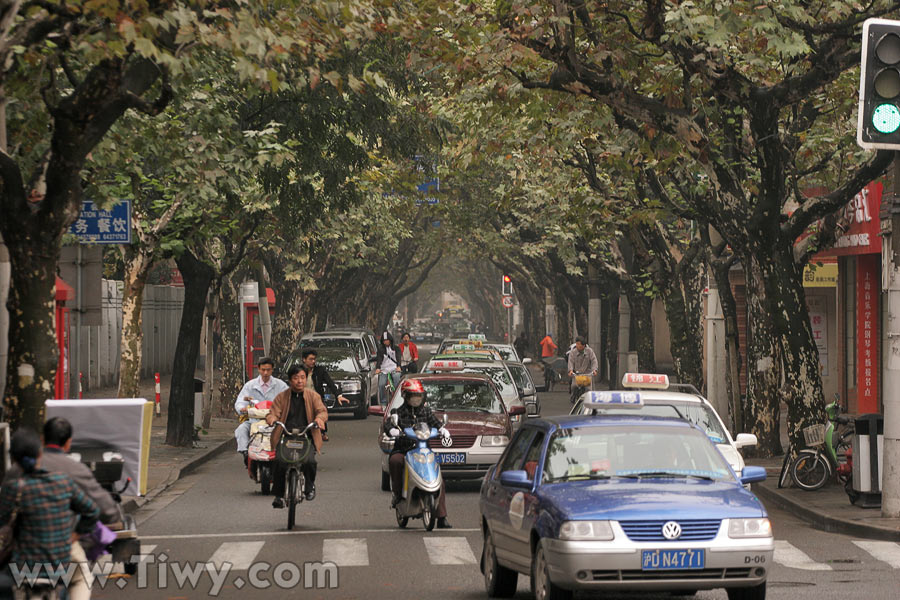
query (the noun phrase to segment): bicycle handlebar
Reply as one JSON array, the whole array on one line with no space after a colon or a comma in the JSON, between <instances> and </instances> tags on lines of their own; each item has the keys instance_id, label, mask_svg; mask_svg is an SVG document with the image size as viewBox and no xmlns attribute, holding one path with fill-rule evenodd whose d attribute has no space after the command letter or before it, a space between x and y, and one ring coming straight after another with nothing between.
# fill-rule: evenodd
<instances>
[{"instance_id":1,"label":"bicycle handlebar","mask_svg":"<svg viewBox=\"0 0 900 600\"><path fill-rule=\"evenodd\" d=\"M284 434L289 437L300 436L306 434L309 430L314 428L318 428L316 421L311 421L300 433L296 434L291 433L283 422L279 421L275 421L272 425L280 425Z\"/></svg>"}]
</instances>

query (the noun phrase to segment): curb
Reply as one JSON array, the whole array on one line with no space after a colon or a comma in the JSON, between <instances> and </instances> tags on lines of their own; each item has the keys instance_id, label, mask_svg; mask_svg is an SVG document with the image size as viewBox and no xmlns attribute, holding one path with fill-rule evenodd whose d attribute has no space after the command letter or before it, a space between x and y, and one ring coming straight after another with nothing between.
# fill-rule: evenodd
<instances>
[{"instance_id":1,"label":"curb","mask_svg":"<svg viewBox=\"0 0 900 600\"><path fill-rule=\"evenodd\" d=\"M162 493L183 477L194 471L205 463L228 450L229 448L234 449L236 444L235 439L231 437L211 447L191 460L188 461L178 469L173 469L168 479L147 492L143 497L132 498L122 503L122 510L127 514L133 513Z\"/></svg>"},{"instance_id":2,"label":"curb","mask_svg":"<svg viewBox=\"0 0 900 600\"><path fill-rule=\"evenodd\" d=\"M878 526L830 516L811 509L799 502L793 500L778 492L763 485L753 484L752 489L760 498L793 514L818 529L828 532L886 541L900 541L900 531Z\"/></svg>"}]
</instances>

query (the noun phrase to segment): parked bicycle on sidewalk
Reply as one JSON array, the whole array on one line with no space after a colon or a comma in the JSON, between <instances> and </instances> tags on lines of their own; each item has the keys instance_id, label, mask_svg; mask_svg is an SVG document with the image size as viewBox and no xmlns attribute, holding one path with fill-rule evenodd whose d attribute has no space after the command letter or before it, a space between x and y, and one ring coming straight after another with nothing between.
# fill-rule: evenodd
<instances>
[{"instance_id":1,"label":"parked bicycle on sidewalk","mask_svg":"<svg viewBox=\"0 0 900 600\"><path fill-rule=\"evenodd\" d=\"M836 400L826 406L827 424L817 424L804 428L803 433L807 447L794 453L791 446L786 452L778 482L778 488L786 487L789 479L798 487L807 491L814 491L824 486L833 475L844 487L851 499L855 493L852 489L852 463L848 462L848 455L852 455L851 441L854 430L850 418L841 415L841 408L836 396ZM842 430L838 433L838 426L842 426Z\"/></svg>"}]
</instances>

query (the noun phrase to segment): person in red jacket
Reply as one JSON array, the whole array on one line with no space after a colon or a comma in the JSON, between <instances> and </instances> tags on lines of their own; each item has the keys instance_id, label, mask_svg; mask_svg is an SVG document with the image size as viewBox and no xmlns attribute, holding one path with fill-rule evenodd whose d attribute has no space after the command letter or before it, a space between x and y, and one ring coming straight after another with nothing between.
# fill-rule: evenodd
<instances>
[{"instance_id":1,"label":"person in red jacket","mask_svg":"<svg viewBox=\"0 0 900 600\"><path fill-rule=\"evenodd\" d=\"M401 357L401 373L414 373L418 372L417 362L419 358L417 346L412 341L409 333L404 333L401 338L401 342L398 347Z\"/></svg>"}]
</instances>

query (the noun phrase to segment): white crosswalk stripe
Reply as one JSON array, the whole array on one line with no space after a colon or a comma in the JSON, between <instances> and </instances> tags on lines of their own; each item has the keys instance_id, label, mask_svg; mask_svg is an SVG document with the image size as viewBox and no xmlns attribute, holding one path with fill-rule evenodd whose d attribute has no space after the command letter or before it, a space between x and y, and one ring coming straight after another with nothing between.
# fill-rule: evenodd
<instances>
[{"instance_id":1,"label":"white crosswalk stripe","mask_svg":"<svg viewBox=\"0 0 900 600\"><path fill-rule=\"evenodd\" d=\"M466 537L427 537L424 541L431 565L452 565L475 564L476 560Z\"/></svg>"},{"instance_id":2,"label":"white crosswalk stripe","mask_svg":"<svg viewBox=\"0 0 900 600\"><path fill-rule=\"evenodd\" d=\"M323 543L322 562L332 562L340 567L357 566L368 566L369 562L367 540L364 538L343 538L339 539L324 539Z\"/></svg>"},{"instance_id":3,"label":"white crosswalk stripe","mask_svg":"<svg viewBox=\"0 0 900 600\"><path fill-rule=\"evenodd\" d=\"M231 563L231 570L247 570L265 544L265 541L249 542L225 542L220 545L208 561L207 570L212 570L214 565L216 571L221 569L223 564L227 563Z\"/></svg>"},{"instance_id":4,"label":"white crosswalk stripe","mask_svg":"<svg viewBox=\"0 0 900 600\"><path fill-rule=\"evenodd\" d=\"M774 561L782 565L791 568L806 570L832 570L832 566L822 563L816 562L805 553L786 540L775 540Z\"/></svg>"},{"instance_id":5,"label":"white crosswalk stripe","mask_svg":"<svg viewBox=\"0 0 900 600\"><path fill-rule=\"evenodd\" d=\"M887 563L893 568L900 569L900 544L894 542L884 541L858 540L853 540L853 544L867 552L878 560Z\"/></svg>"}]
</instances>

